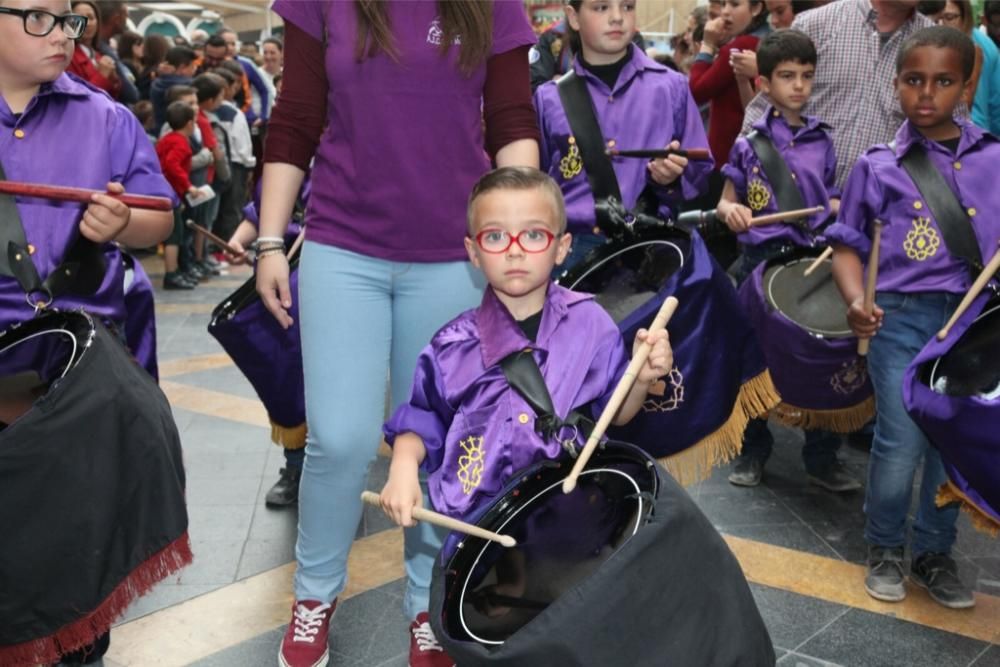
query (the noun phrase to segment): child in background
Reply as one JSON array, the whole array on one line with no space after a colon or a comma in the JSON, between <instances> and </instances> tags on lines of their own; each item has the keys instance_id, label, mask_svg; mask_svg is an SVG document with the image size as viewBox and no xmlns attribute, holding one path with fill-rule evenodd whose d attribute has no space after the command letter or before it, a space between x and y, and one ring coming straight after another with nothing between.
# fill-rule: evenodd
<instances>
[{"instance_id":1,"label":"child in background","mask_svg":"<svg viewBox=\"0 0 1000 667\"><path fill-rule=\"evenodd\" d=\"M197 56L193 50L185 46L176 46L169 49L166 54L165 63L173 69L173 73L159 75L152 83L150 87L150 100L153 105L156 128L164 125L166 109L171 101L168 96L169 91L176 86L189 86L195 73Z\"/></svg>"},{"instance_id":2,"label":"child in background","mask_svg":"<svg viewBox=\"0 0 1000 667\"><path fill-rule=\"evenodd\" d=\"M199 186L207 184L218 194L223 188L223 179L219 172L221 168L228 168L223 145L219 141L213 128L211 114L222 104L224 83L217 75L201 74L193 79L191 84L196 92L198 107L196 122L199 129L204 147L213 153L213 161L207 167L204 173L204 183L194 183ZM193 264L200 267L207 276L220 275L220 263L206 252L207 240L202 233L196 232L194 236L193 249ZM212 231L219 208L219 197L217 196L192 209L192 219L201 226Z\"/></svg>"},{"instance_id":3,"label":"child in background","mask_svg":"<svg viewBox=\"0 0 1000 667\"><path fill-rule=\"evenodd\" d=\"M912 529L910 581L926 589L935 601L949 608L968 608L976 604L971 590L958 577L958 566L950 554L957 536L958 503L937 507L934 496L947 477L939 454L904 409L901 388L906 367L948 319L971 284L970 266L953 254L942 233L943 224L971 226L981 257L991 257L1000 239L1000 225L989 213L1000 208L1000 191L994 185L996 168L1000 161L1000 140L953 114L970 82L976 53L969 37L952 28L938 26L919 30L904 43L897 59L895 88L906 119L891 144L873 146L857 160L845 186L838 221L826 233L834 245L834 275L848 308L848 321L859 338L871 338L867 369L876 395L877 415L866 486L864 536L869 548L865 591L878 600L893 602L905 599L904 552L914 476L923 461L919 503ZM969 218L945 222L935 219L925 198L901 163L914 151L923 152L950 189L938 196L954 197ZM863 306L862 264L870 255L872 226L877 219L882 225L875 306L870 315Z\"/></svg>"},{"instance_id":4,"label":"child in background","mask_svg":"<svg viewBox=\"0 0 1000 667\"><path fill-rule=\"evenodd\" d=\"M762 90L769 94L772 103L753 130L770 143L789 170L806 207L823 206L826 210L805 220L812 233L807 233L794 224L775 224L750 228L752 215L777 212L781 209L774 193L775 185L768 182L762 163L747 137L738 138L721 172L726 179L716 213L737 237L742 255L735 278L741 284L761 262L766 262L797 246L812 246L816 232L838 204L835 182L836 160L833 144L826 125L816 118L804 116L800 112L810 96L817 60L815 46L808 36L798 30L778 30L760 41L757 56ZM860 483L849 476L837 458L841 437L829 431L806 429L802 455L809 481L828 490L842 492L860 488ZM765 419L750 420L744 435L742 451L728 479L737 486L759 485L774 442Z\"/></svg>"},{"instance_id":5,"label":"child in background","mask_svg":"<svg viewBox=\"0 0 1000 667\"><path fill-rule=\"evenodd\" d=\"M226 238L234 234L241 219L242 209L247 200L247 187L250 176L256 164L250 128L245 115L233 102L240 80L227 68L218 68L212 72L225 80L223 103L216 109L215 114L228 139L228 145L231 176L228 187L222 191L215 232L221 237Z\"/></svg>"},{"instance_id":6,"label":"child in background","mask_svg":"<svg viewBox=\"0 0 1000 667\"><path fill-rule=\"evenodd\" d=\"M181 199L190 194L197 194L198 190L191 182L190 177L192 153L190 140L195 130L195 112L186 102L176 101L167 106L166 120L172 131L162 137L156 144L156 151L165 177ZM181 212L181 206L174 209L174 227L170 237L164 243L164 272L163 287L168 290L180 289L185 290L193 289L198 283L179 271L179 249L184 237L184 218Z\"/></svg>"}]
</instances>

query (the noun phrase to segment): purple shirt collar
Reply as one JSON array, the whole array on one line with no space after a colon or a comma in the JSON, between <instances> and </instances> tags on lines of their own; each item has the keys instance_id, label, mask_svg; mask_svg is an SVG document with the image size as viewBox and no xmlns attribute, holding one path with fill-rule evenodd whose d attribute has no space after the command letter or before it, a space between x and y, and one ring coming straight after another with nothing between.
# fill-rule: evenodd
<instances>
[{"instance_id":1,"label":"purple shirt collar","mask_svg":"<svg viewBox=\"0 0 1000 667\"><path fill-rule=\"evenodd\" d=\"M769 137L788 140L803 133L820 129L828 132L832 131L832 127L813 116L801 115L804 125L793 129L783 114L772 105L768 105L764 114L751 126L756 130L760 131Z\"/></svg>"},{"instance_id":2,"label":"purple shirt collar","mask_svg":"<svg viewBox=\"0 0 1000 667\"><path fill-rule=\"evenodd\" d=\"M629 82L643 70L666 71L667 67L658 63L647 56L633 44L629 44L629 51L628 60L620 73L613 90L609 91L613 94L627 86ZM595 85L607 90L607 85L583 66L579 54L573 60L573 68L577 75L587 78Z\"/></svg>"},{"instance_id":3,"label":"purple shirt collar","mask_svg":"<svg viewBox=\"0 0 1000 667\"><path fill-rule=\"evenodd\" d=\"M928 139L915 128L910 121L906 120L900 127L894 138L894 150L897 161L901 161L903 157L915 143L922 144L927 151L942 151L940 145L933 141ZM954 121L958 126L961 132L959 144L956 156L961 155L981 141L986 135L984 130L973 124L966 119L955 117Z\"/></svg>"},{"instance_id":4,"label":"purple shirt collar","mask_svg":"<svg viewBox=\"0 0 1000 667\"><path fill-rule=\"evenodd\" d=\"M480 306L475 312L475 319L479 335L484 368L490 368L512 353L530 346L542 350L546 350L546 343L559 322L566 316L569 305L583 300L592 299L593 295L571 291L550 281L543 307L537 342L528 340L506 307L497 297L491 287L486 289Z\"/></svg>"},{"instance_id":5,"label":"purple shirt collar","mask_svg":"<svg viewBox=\"0 0 1000 667\"><path fill-rule=\"evenodd\" d=\"M34 98L29 103L21 115L29 114L39 98L55 95L64 95L74 97L85 97L93 93L95 89L70 76L64 72L52 82L46 82L40 85L39 89ZM0 96L0 116L4 122L9 124L14 122L14 115L4 99Z\"/></svg>"}]
</instances>

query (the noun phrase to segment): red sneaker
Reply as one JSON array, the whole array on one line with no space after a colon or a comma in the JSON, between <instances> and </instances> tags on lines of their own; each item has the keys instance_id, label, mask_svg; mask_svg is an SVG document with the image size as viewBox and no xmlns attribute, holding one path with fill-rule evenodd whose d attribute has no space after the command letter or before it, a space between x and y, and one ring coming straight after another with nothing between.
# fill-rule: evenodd
<instances>
[{"instance_id":1,"label":"red sneaker","mask_svg":"<svg viewBox=\"0 0 1000 667\"><path fill-rule=\"evenodd\" d=\"M284 667L325 667L329 659L329 649L328 644L329 624L336 607L336 599L330 604L324 604L315 600L303 600L294 602L292 619L284 636L279 654L279 666Z\"/></svg>"},{"instance_id":2,"label":"red sneaker","mask_svg":"<svg viewBox=\"0 0 1000 667\"><path fill-rule=\"evenodd\" d=\"M410 626L411 638L409 660L409 667L455 667L455 663L445 652L443 648L437 640L431 628L429 621L429 613L421 612Z\"/></svg>"}]
</instances>

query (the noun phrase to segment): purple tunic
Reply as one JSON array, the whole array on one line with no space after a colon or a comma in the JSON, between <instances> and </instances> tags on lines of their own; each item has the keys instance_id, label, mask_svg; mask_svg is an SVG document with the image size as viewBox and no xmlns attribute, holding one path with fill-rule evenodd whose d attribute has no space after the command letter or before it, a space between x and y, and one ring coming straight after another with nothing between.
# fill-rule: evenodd
<instances>
[{"instance_id":1,"label":"purple tunic","mask_svg":"<svg viewBox=\"0 0 1000 667\"><path fill-rule=\"evenodd\" d=\"M441 27L434 0L414 0L386 3L390 24L408 29L394 31L398 62L381 53L358 63L354 53L357 24L354 2L278 0L271 9L326 45L325 69L328 79L327 124L314 157L313 178L324 187L316 188L306 219L308 240L387 260L427 262L466 260L467 256L461 242L465 234L465 203L475 181L491 167L484 146L481 101L486 74L485 62L467 77L457 68L459 49L454 45L443 58L440 52ZM520 0L501 0L494 3L492 55L537 42Z\"/></svg>"},{"instance_id":2,"label":"purple tunic","mask_svg":"<svg viewBox=\"0 0 1000 667\"><path fill-rule=\"evenodd\" d=\"M595 418L606 404L628 362L620 333L608 314L587 295L550 284L536 342L529 341L491 289L486 289L480 308L467 311L438 331L418 359L411 397L384 426L385 439L392 445L397 435L411 431L421 437L428 453L422 467L427 471L431 499L435 509L451 516L465 517L500 492L510 475L542 459L557 459L563 451L559 442L543 440L534 430L535 414L526 401L508 384L499 362L511 353L530 347L545 379L556 413L563 418L574 408L584 410L589 403Z\"/></svg>"},{"instance_id":3,"label":"purple tunic","mask_svg":"<svg viewBox=\"0 0 1000 667\"><path fill-rule=\"evenodd\" d=\"M874 146L859 158L845 186L837 223L826 230L828 242L848 245L866 260L870 252L871 223L876 219L882 222L882 229L877 290L907 293L938 291L953 293L964 293L971 284L970 272L964 263L949 252L937 223L913 182L900 164L900 160L914 142L922 144L932 162L970 216L983 260L987 260L995 253L1000 235L1000 227L991 217L1000 207L1000 191L994 180L1000 160L1000 141L967 121L956 118L962 134L955 156L944 147L923 137L908 121L897 131L894 149L887 145Z\"/></svg>"},{"instance_id":4,"label":"purple tunic","mask_svg":"<svg viewBox=\"0 0 1000 667\"><path fill-rule=\"evenodd\" d=\"M803 116L804 127L792 128L781 113L769 106L767 112L752 126L756 131L770 139L788 167L802 195L805 207L824 206L829 211L829 198L840 196L836 186L836 157L829 127L814 117ZM722 174L732 182L740 202L750 207L755 216L780 211L772 188L756 155L747 139L741 136L733 146L728 163L721 168ZM769 241L783 240L800 247L813 245L813 238L795 224L772 224L755 227L738 235L739 243L747 245L756 245ZM803 220L813 231L825 221L829 213L824 211Z\"/></svg>"},{"instance_id":5,"label":"purple tunic","mask_svg":"<svg viewBox=\"0 0 1000 667\"><path fill-rule=\"evenodd\" d=\"M0 98L0 157L8 180L104 190L109 181L120 181L129 193L176 198L161 172L156 153L132 112L95 88L63 73L52 83L45 83L20 117L15 117L4 99ZM42 280L61 263L67 251L78 237L80 220L86 205L18 196L16 200L27 240L36 250L32 258ZM64 309L83 308L99 317L118 322L125 320L124 270L120 251L111 243L105 245L107 272L98 292L88 296L63 295L52 305ZM34 314L17 282L9 276L0 276L0 331L16 321L30 319Z\"/></svg>"},{"instance_id":6,"label":"purple tunic","mask_svg":"<svg viewBox=\"0 0 1000 667\"><path fill-rule=\"evenodd\" d=\"M683 76L652 60L633 46L629 46L631 58L622 70L612 91L606 84L581 66L578 58L574 63L575 72L586 81L604 140L620 149L661 148L678 139L682 148L707 148L708 142L698 109L692 98L687 81ZM582 163L577 169L567 155L571 133L555 81L539 86L534 97L541 133L541 167L560 184L565 198L570 232L591 232L595 221L594 198ZM670 217L681 202L695 198L705 191L713 161L690 161L679 180L667 187L654 186L660 201L661 216ZM611 158L624 204L630 210L647 184L651 184L645 160L632 158Z\"/></svg>"}]
</instances>

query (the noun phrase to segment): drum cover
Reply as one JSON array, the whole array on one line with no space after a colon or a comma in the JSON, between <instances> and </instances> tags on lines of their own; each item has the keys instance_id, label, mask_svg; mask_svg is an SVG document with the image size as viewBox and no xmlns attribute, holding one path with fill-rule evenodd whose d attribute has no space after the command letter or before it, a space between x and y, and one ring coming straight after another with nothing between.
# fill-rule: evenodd
<instances>
[{"instance_id":1,"label":"drum cover","mask_svg":"<svg viewBox=\"0 0 1000 667\"><path fill-rule=\"evenodd\" d=\"M125 306L126 310L125 335L128 346L135 358L150 374L153 378L158 380L158 364L156 346L156 332L154 290L153 286L141 263L129 254L123 252L123 259L126 268L125 281Z\"/></svg>"},{"instance_id":2,"label":"drum cover","mask_svg":"<svg viewBox=\"0 0 1000 667\"><path fill-rule=\"evenodd\" d=\"M739 289L740 302L754 328L782 402L772 413L786 424L808 429L816 428L838 432L854 432L874 416L873 389L869 381L865 360L857 354L857 341L847 324L846 308L831 274L832 263L828 260L809 276L804 276L804 271L818 255L818 249L800 248L758 265Z\"/></svg>"},{"instance_id":3,"label":"drum cover","mask_svg":"<svg viewBox=\"0 0 1000 667\"><path fill-rule=\"evenodd\" d=\"M747 420L761 415L779 402L752 330L739 307L735 291L729 279L708 254L698 234L671 227L645 229L630 241L609 243L595 250L584 262L558 278L561 285L580 291L594 293L618 324L628 349L639 327L648 327L666 296L677 296L680 305L668 325L675 364L669 375L653 385L640 412L628 425L608 427L610 437L633 443L659 458L683 485L696 481L708 475L711 465L726 461L738 452Z\"/></svg>"},{"instance_id":4,"label":"drum cover","mask_svg":"<svg viewBox=\"0 0 1000 667\"><path fill-rule=\"evenodd\" d=\"M273 425L272 438L277 443L289 448L302 448L305 443L305 413L304 386L297 297L293 300L289 313L295 323L288 329L283 329L265 307L256 290L256 278L252 277L214 309L208 330L217 340L250 382L264 406ZM290 262L290 289L292 294L297 294L298 257Z\"/></svg>"},{"instance_id":5,"label":"drum cover","mask_svg":"<svg viewBox=\"0 0 1000 667\"><path fill-rule=\"evenodd\" d=\"M83 312L51 312L0 333L0 382L30 374L38 396L29 410L0 431L0 486L5 492L0 508L0 530L5 538L0 553L0 665L57 662L60 654L92 643L134 599L190 561L181 446L169 404L150 376L132 360L117 338Z\"/></svg>"},{"instance_id":6,"label":"drum cover","mask_svg":"<svg viewBox=\"0 0 1000 667\"><path fill-rule=\"evenodd\" d=\"M594 454L575 493L563 496L560 485L572 462L543 462L517 474L476 523L515 536L520 543L509 551L476 538L451 536L461 544L444 564L437 561L431 588L431 622L436 636L458 665L527 665L761 665L774 663L773 647L737 561L714 528L675 481L659 471L650 458L633 446L612 441Z\"/></svg>"},{"instance_id":7,"label":"drum cover","mask_svg":"<svg viewBox=\"0 0 1000 667\"><path fill-rule=\"evenodd\" d=\"M938 503L961 500L977 526L996 534L1000 531L1000 439L997 434L1000 423L1000 356L997 352L1000 335L1000 297L989 301L989 295L981 295L951 329L944 341L933 338L915 358L906 371L903 388L903 401L907 411L941 453L950 482L939 491Z\"/></svg>"}]
</instances>

